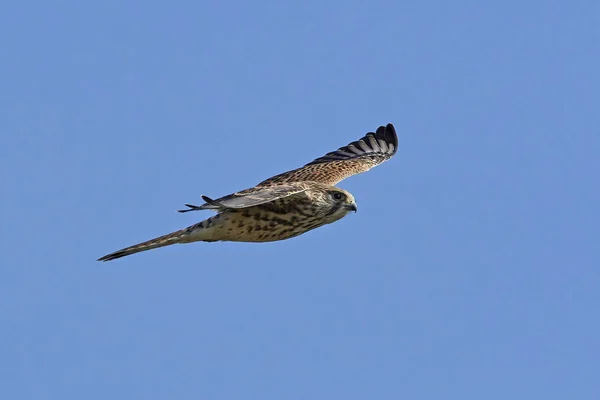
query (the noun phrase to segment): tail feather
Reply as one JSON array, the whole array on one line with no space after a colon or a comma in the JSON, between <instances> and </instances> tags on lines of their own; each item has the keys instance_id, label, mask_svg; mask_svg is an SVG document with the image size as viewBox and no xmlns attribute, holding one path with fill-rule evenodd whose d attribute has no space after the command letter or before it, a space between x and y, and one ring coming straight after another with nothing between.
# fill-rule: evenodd
<instances>
[{"instance_id":1,"label":"tail feather","mask_svg":"<svg viewBox=\"0 0 600 400\"><path fill-rule=\"evenodd\" d=\"M204 229L205 220L196 224L180 230L140 243L127 247L104 256L98 259L97 261L108 261L144 251L179 243L186 243L194 240L190 240L189 236L193 233L196 233L200 230ZM197 240L202 240L199 237Z\"/></svg>"}]
</instances>

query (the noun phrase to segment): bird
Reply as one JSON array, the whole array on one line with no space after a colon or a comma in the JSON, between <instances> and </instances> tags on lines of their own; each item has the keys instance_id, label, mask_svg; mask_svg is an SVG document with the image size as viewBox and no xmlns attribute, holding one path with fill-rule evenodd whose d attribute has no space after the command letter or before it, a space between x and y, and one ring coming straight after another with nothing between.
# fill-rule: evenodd
<instances>
[{"instance_id":1,"label":"bird","mask_svg":"<svg viewBox=\"0 0 600 400\"><path fill-rule=\"evenodd\" d=\"M200 241L209 242L221 241L242 242L270 242L284 240L298 236L316 228L338 221L349 213L358 211L354 195L334 185L353 175L365 172L391 158L396 154L398 145L397 135L393 124L389 123L367 134L360 139L316 159L301 167L271 177L250 188L216 199L203 195L204 204L200 205L184 204L188 208L177 211L184 213L192 211L209 210L216 212L214 216L185 228L147 241L124 248L101 257L97 261L109 261L140 252L175 244L182 244Z\"/></svg>"}]
</instances>

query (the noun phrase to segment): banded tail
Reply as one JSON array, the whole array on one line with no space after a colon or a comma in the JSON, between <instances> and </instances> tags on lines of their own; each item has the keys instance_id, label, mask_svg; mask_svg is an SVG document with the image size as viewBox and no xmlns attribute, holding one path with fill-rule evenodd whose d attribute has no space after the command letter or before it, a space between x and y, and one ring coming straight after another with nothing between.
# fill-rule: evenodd
<instances>
[{"instance_id":1,"label":"banded tail","mask_svg":"<svg viewBox=\"0 0 600 400\"><path fill-rule=\"evenodd\" d=\"M137 244L127 247L104 256L98 259L97 261L108 261L144 251L179 243L187 243L196 241L209 240L208 235L202 233L207 233L205 228L207 220L198 223L177 231Z\"/></svg>"}]
</instances>

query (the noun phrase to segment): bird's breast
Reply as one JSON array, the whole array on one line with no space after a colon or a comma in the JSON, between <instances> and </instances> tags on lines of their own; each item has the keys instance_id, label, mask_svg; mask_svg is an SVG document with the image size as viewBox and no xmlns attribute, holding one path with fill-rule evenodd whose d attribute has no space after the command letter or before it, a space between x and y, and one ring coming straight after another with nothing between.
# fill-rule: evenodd
<instances>
[{"instance_id":1,"label":"bird's breast","mask_svg":"<svg viewBox=\"0 0 600 400\"><path fill-rule=\"evenodd\" d=\"M283 207L279 204L266 203L262 205L236 210L227 210L211 218L212 240L247 242L266 242L284 240L301 234L330 222L325 219L309 204L299 204Z\"/></svg>"}]
</instances>

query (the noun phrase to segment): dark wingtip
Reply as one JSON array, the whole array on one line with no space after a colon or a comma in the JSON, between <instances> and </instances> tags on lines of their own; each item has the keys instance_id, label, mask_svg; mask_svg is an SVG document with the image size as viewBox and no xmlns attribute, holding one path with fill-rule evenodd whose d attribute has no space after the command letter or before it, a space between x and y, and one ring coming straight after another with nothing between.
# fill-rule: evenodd
<instances>
[{"instance_id":1,"label":"dark wingtip","mask_svg":"<svg viewBox=\"0 0 600 400\"><path fill-rule=\"evenodd\" d=\"M391 155L393 155L397 152L398 146L398 140L395 128L392 123L389 123L385 126L381 126L376 130L375 136L384 140L385 142L393 145L394 149Z\"/></svg>"},{"instance_id":2,"label":"dark wingtip","mask_svg":"<svg viewBox=\"0 0 600 400\"><path fill-rule=\"evenodd\" d=\"M191 211L201 210L202 208L199 206L194 205L190 204L184 204L188 209L181 210L177 210L177 212L182 213L188 212Z\"/></svg>"},{"instance_id":3,"label":"dark wingtip","mask_svg":"<svg viewBox=\"0 0 600 400\"><path fill-rule=\"evenodd\" d=\"M115 259L120 258L126 255L122 251L118 251L104 256L98 259L97 261L101 262L105 262L110 261Z\"/></svg>"},{"instance_id":4,"label":"dark wingtip","mask_svg":"<svg viewBox=\"0 0 600 400\"><path fill-rule=\"evenodd\" d=\"M217 201L205 195L201 195L201 197L206 203L207 204L217 208L222 209L228 208ZM201 208L205 208L203 205Z\"/></svg>"}]
</instances>

